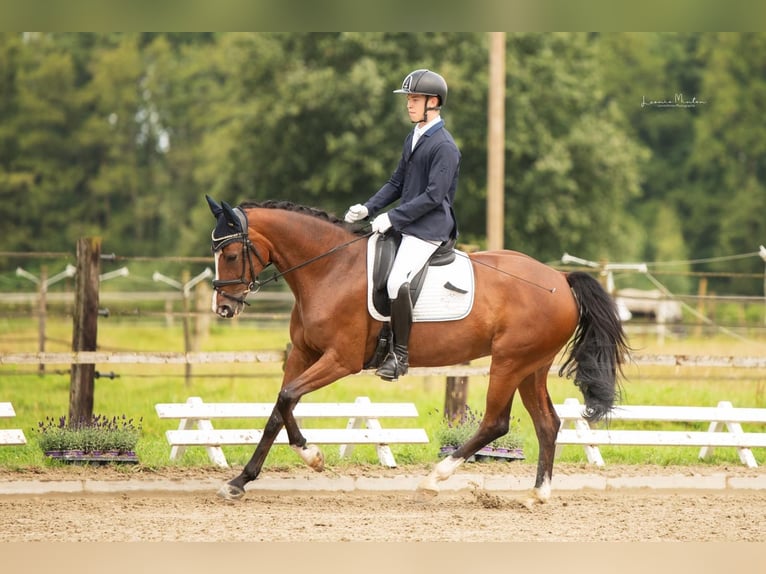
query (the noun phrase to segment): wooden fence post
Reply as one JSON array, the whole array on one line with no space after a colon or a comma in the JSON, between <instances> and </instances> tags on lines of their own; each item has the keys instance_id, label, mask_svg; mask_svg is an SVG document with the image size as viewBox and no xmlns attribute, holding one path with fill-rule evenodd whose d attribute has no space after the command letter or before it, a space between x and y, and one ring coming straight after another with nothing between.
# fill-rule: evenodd
<instances>
[{"instance_id":1,"label":"wooden fence post","mask_svg":"<svg viewBox=\"0 0 766 574\"><path fill-rule=\"evenodd\" d=\"M704 317L706 312L705 303L705 298L707 294L708 282L707 277L702 277L699 282L698 289L697 309L698 317ZM702 320L698 318L698 322L694 334L697 338L702 335Z\"/></svg>"},{"instance_id":2,"label":"wooden fence post","mask_svg":"<svg viewBox=\"0 0 766 574\"><path fill-rule=\"evenodd\" d=\"M469 377L465 376L449 376L446 378L445 389L444 418L449 422L461 422L465 417L467 402ZM479 246L474 244L462 244L458 247L466 253L474 253L479 250ZM462 363L467 366L470 362Z\"/></svg>"},{"instance_id":3,"label":"wooden fence post","mask_svg":"<svg viewBox=\"0 0 766 574\"><path fill-rule=\"evenodd\" d=\"M190 322L190 301L189 299L191 295L186 288L190 280L190 274L189 270L184 270L182 274L181 284L185 287L182 289L183 311L183 325L184 347L184 352L188 354L192 349L191 331ZM185 362L185 384L188 388L191 384L192 368L190 362Z\"/></svg>"},{"instance_id":4,"label":"wooden fence post","mask_svg":"<svg viewBox=\"0 0 766 574\"><path fill-rule=\"evenodd\" d=\"M97 351L97 328L99 304L99 286L101 243L101 237L79 239L77 243L77 270L75 278L75 303L73 317L73 328L72 351ZM69 411L69 424L91 419L93 413L95 364L72 364L71 369Z\"/></svg>"},{"instance_id":5,"label":"wooden fence post","mask_svg":"<svg viewBox=\"0 0 766 574\"><path fill-rule=\"evenodd\" d=\"M444 418L449 422L458 422L463 420L466 410L469 377L465 376L447 376L446 381L444 412Z\"/></svg>"},{"instance_id":6,"label":"wooden fence post","mask_svg":"<svg viewBox=\"0 0 766 574\"><path fill-rule=\"evenodd\" d=\"M40 279L38 297L38 351L41 353L45 352L46 334L47 308L47 285L48 279L47 266L43 265L40 271ZM41 363L38 366L38 371L40 375L45 375L45 364Z\"/></svg>"},{"instance_id":7,"label":"wooden fence post","mask_svg":"<svg viewBox=\"0 0 766 574\"><path fill-rule=\"evenodd\" d=\"M202 341L209 335L210 325L210 318L213 314L211 311L211 302L212 292L209 283L203 282L196 285L194 298L195 302L195 319L192 344L192 350L196 352L200 350Z\"/></svg>"}]
</instances>

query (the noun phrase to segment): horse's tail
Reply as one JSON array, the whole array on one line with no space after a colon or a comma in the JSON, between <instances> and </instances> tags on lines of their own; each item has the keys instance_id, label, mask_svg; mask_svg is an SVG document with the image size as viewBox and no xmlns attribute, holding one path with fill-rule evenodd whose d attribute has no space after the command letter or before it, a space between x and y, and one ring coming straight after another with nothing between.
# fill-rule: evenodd
<instances>
[{"instance_id":1,"label":"horse's tail","mask_svg":"<svg viewBox=\"0 0 766 574\"><path fill-rule=\"evenodd\" d=\"M618 378L622 376L622 365L629 356L630 350L618 314L616 306L612 298L595 278L584 272L567 273L567 280L577 300L580 314L578 326L567 348L569 355L559 371L559 375L574 379L574 383L582 392L586 406L584 416L587 420L595 422L608 415L620 393L620 388Z\"/></svg>"}]
</instances>

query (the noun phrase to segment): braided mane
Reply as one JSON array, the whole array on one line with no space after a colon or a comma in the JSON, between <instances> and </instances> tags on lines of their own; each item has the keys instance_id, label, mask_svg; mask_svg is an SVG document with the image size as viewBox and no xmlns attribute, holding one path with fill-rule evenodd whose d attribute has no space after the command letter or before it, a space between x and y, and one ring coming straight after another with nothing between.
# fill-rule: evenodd
<instances>
[{"instance_id":1,"label":"braided mane","mask_svg":"<svg viewBox=\"0 0 766 574\"><path fill-rule=\"evenodd\" d=\"M266 200L261 202L251 201L246 201L240 204L241 209L255 208L278 209L308 215L339 226L358 235L365 235L360 224L349 224L334 215L313 207L309 207L284 200Z\"/></svg>"}]
</instances>

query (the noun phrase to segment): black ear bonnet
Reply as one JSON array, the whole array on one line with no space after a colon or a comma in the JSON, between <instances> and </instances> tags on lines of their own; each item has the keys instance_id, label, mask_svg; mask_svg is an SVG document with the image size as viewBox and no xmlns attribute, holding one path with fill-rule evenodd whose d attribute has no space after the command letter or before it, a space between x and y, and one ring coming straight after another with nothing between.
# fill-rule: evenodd
<instances>
[{"instance_id":1,"label":"black ear bonnet","mask_svg":"<svg viewBox=\"0 0 766 574\"><path fill-rule=\"evenodd\" d=\"M248 226L246 214L239 208L233 208L224 201L220 205L207 195L205 195L211 210L217 221L216 225L211 235L213 252L217 251L226 245L235 241L242 241L247 237L248 231Z\"/></svg>"}]
</instances>

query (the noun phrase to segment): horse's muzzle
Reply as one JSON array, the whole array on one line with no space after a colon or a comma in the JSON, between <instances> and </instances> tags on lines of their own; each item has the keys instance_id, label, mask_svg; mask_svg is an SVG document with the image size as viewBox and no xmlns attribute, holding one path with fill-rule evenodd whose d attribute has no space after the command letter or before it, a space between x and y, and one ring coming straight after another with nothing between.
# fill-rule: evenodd
<instances>
[{"instance_id":1,"label":"horse's muzzle","mask_svg":"<svg viewBox=\"0 0 766 574\"><path fill-rule=\"evenodd\" d=\"M236 304L233 306L227 303L217 305L216 312L220 317L227 318L232 318L238 314L241 311L242 307L240 304Z\"/></svg>"},{"instance_id":2,"label":"horse's muzzle","mask_svg":"<svg viewBox=\"0 0 766 574\"><path fill-rule=\"evenodd\" d=\"M248 293L247 291L240 296L235 296L219 290L214 293L213 305L213 309L216 314L223 318L233 318L241 312L248 303L245 299Z\"/></svg>"}]
</instances>

